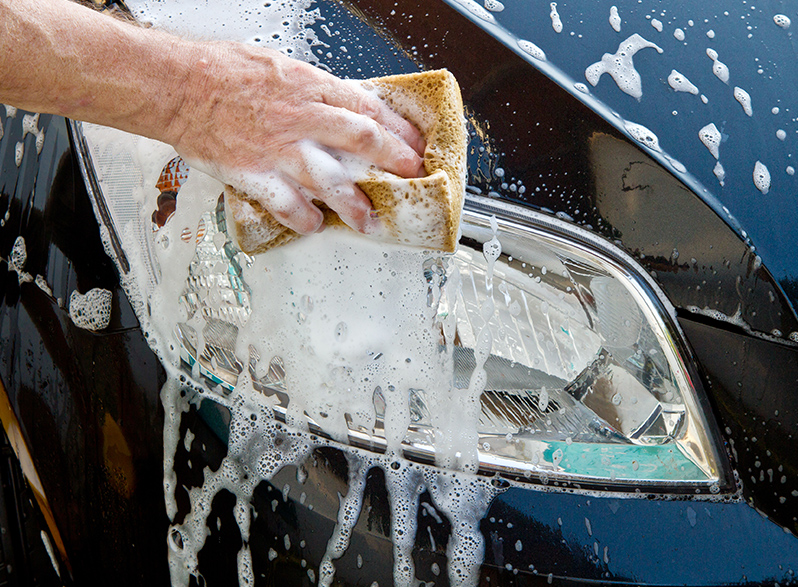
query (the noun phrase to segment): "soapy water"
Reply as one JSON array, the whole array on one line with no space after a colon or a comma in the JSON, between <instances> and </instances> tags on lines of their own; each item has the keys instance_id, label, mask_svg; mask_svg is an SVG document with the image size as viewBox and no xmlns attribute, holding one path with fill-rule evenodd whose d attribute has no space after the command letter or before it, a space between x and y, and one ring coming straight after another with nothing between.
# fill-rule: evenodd
<instances>
[{"instance_id":1,"label":"soapy water","mask_svg":"<svg viewBox=\"0 0 798 587\"><path fill-rule=\"evenodd\" d=\"M25 271L24 268L27 261L27 251L24 237L18 236L15 240L7 260L8 271L12 271L17 273L18 281L20 285L24 283L33 281L31 274Z\"/></svg>"},{"instance_id":2,"label":"soapy water","mask_svg":"<svg viewBox=\"0 0 798 587\"><path fill-rule=\"evenodd\" d=\"M562 21L557 9L557 2L550 2L550 17L552 25L553 30L558 34L562 32L563 28Z\"/></svg>"},{"instance_id":3,"label":"soapy water","mask_svg":"<svg viewBox=\"0 0 798 587\"><path fill-rule=\"evenodd\" d=\"M721 134L714 123L710 123L699 131L699 138L716 160L719 159L719 148L721 141Z\"/></svg>"},{"instance_id":4,"label":"soapy water","mask_svg":"<svg viewBox=\"0 0 798 587\"><path fill-rule=\"evenodd\" d=\"M82 295L76 290L71 293L69 301L69 315L74 325L80 328L96 332L107 327L110 322L111 312L112 292L101 288L94 288Z\"/></svg>"},{"instance_id":5,"label":"soapy water","mask_svg":"<svg viewBox=\"0 0 798 587\"><path fill-rule=\"evenodd\" d=\"M617 32L621 32L621 19L619 15L618 10L616 6L612 6L610 12L609 22L612 28Z\"/></svg>"},{"instance_id":6,"label":"soapy water","mask_svg":"<svg viewBox=\"0 0 798 587\"><path fill-rule=\"evenodd\" d=\"M668 77L668 83L672 89L678 92L686 92L695 95L699 94L698 88L687 79L688 78L674 69L671 72Z\"/></svg>"},{"instance_id":7,"label":"soapy water","mask_svg":"<svg viewBox=\"0 0 798 587\"><path fill-rule=\"evenodd\" d=\"M771 176L767 167L760 161L756 161L753 173L753 180L756 187L763 195L768 194L771 184Z\"/></svg>"},{"instance_id":8,"label":"soapy water","mask_svg":"<svg viewBox=\"0 0 798 587\"><path fill-rule=\"evenodd\" d=\"M281 358L286 392L290 397L284 424L274 419L274 397L265 396L253 386L251 372L244 370L230 396L213 399L231 410L229 453L217 471L206 471L203 486L190 490L191 512L170 529L170 563L173 585L187 585L191 575L197 573L197 558L207 536L207 518L214 495L225 488L236 496L236 518L244 544L239 554L239 582L251 584L251 553L247 544L252 494L259 481L272 479L286 465L300 466L317 448L334 445L345 452L349 468L348 492L341 500L337 523L318 571L319 585L330 585L335 575L335 560L345 552L362 503L366 475L374 466L384 470L390 498L395 585L412 585L415 581L412 554L421 489L428 491L436 507L450 519L453 529L448 548L450 581L454 586L474 583L485 546L477 525L496 491L488 480L473 476L477 468L476 435L480 396L485 384L484 363L490 352L490 330L487 323L494 310L491 303L482 310L486 322L475 350L477 365L467 390L452 388L452 330L437 320L437 302L449 291L423 275L429 253L381 244L337 227L258 255L243 267L243 277L253 293L252 313L238 331L237 354ZM408 397L413 389L422 389L436 429L436 454L440 470L404 460L401 445L411 421ZM165 431L165 485L170 516L175 519L173 462L180 422L179 387L173 380L163 390L167 419ZM368 433L379 415L385 423L386 454L376 455L345 446L350 426ZM498 257L501 245L495 237L484 246L489 267ZM435 259L447 281L458 283L445 258ZM262 360L252 365L255 378L267 376L270 361ZM189 323L202 332L210 320L195 316ZM310 422L332 440L308 436ZM168 248L161 255L160 266L167 266ZM170 220L180 226L179 215ZM485 287L492 289L491 276Z\"/></svg>"},{"instance_id":9,"label":"soapy water","mask_svg":"<svg viewBox=\"0 0 798 587\"><path fill-rule=\"evenodd\" d=\"M259 481L270 480L287 465L303 463L318 447L334 446L344 453L350 466L349 488L340 505L338 522L315 574L322 585L335 579L335 562L345 550L360 506L366 475L374 466L384 471L390 502L396 585L414 585L412 562L419 486L428 491L437 509L451 521L448 573L453 586L476 582L484 548L478 524L496 490L488 479L475 475L478 467L477 435L481 393L485 384L484 363L491 350L492 295L484 305L474 354L481 365L463 387L456 387L452 376L459 276L449 256L377 242L347 229L333 227L251 258L237 250L225 231L222 184L194 168L180 176L174 211L162 225L152 223L161 170L173 162L173 151L145 139L132 139L133 145L112 148L113 159L131 157L131 165L141 170L140 187L132 185L128 200L138 203L138 224L148 226L142 251L141 232L131 223L119 231L132 269L124 284L151 345L171 375L161 394L164 407L164 495L172 525L166 541L173 584L185 585L199 573L198 558L208 534L207 519L214 496L226 489L236 497L236 521L243 543L238 558L239 582L251 584L253 555L248 546L252 494ZM185 400L181 395L187 371L191 372L191 386L202 399L224 405L231 413L228 456L217 470L205 470L203 485L189 490L189 513L178 512L174 463ZM422 394L430 417L437 468L409 462L404 457L403 441L414 418L410 401ZM351 429L364 436L376 434L385 439L385 455L376 455L348 445ZM223 389L206 379L209 372L223 373L225 366L235 375ZM496 236L485 245L486 260L494 263L502 250ZM231 337L234 352L224 356L214 344L217 336ZM94 127L94 137L121 134ZM281 372L279 384L268 378L278 364ZM101 167L97 172L102 186L110 172ZM230 269L217 270L223 257ZM444 301L448 312L438 315ZM238 373L234 365L249 365Z\"/></svg>"},{"instance_id":10,"label":"soapy water","mask_svg":"<svg viewBox=\"0 0 798 587\"><path fill-rule=\"evenodd\" d=\"M615 54L603 54L601 61L592 64L585 71L585 76L588 82L595 87L603 74L608 73L622 91L639 100L642 96L642 80L634 65L633 58L638 51L645 48L654 48L659 54L663 53L662 49L654 43L648 41L636 32L620 44Z\"/></svg>"},{"instance_id":11,"label":"soapy water","mask_svg":"<svg viewBox=\"0 0 798 587\"><path fill-rule=\"evenodd\" d=\"M126 161L142 175L124 187L128 222L117 228L131 267L123 283L149 342L170 375L160 394L164 408L164 497L171 524L166 540L172 584L185 585L199 575L198 556L210 532L207 523L214 496L225 489L236 497L234 515L243 542L236 561L240 585L250 585L254 581L249 536L254 488L290 465L302 465L318 447L334 447L344 453L349 467L348 490L341 500L336 524L318 568L308 569L322 586L334 582L336 560L345 552L362 503L366 474L375 467L383 471L390 503L395 585L414 585L413 553L420 488L428 492L437 510L452 523L448 547L448 575L452 585L475 584L485 547L478 525L497 490L487 478L477 476L477 421L484 376L478 372L465 390L454 386L452 366L459 275L448 257L373 241L346 229L333 227L251 258L237 250L217 220L223 186L195 166L180 178L174 209L155 226L151 218L159 190L155 187L164 164L174 159L174 151L151 141L133 139L133 146L109 147L112 161ZM178 10L181 3L133 2L131 8L140 21L215 37L220 30L208 12L224 11L229 33L240 40L278 36L277 47L294 56L308 56L313 37L307 25L315 17L309 2L294 3L290 9L276 3L238 20L230 6L214 1L204 10ZM179 481L174 467L182 417L187 409L186 386L202 400L223 405L230 413L228 453L218 470L205 469L203 484L188 491L189 512L179 511L176 496ZM437 468L405 460L402 445L413 417L409 400L422 391L432 422ZM379 432L385 440L385 454L374 454L349 445L349 430L365 435ZM459 0L459 4L481 19L492 22L499 3ZM484 309L479 358L490 354L488 321L493 309ZM222 353L212 344L220 332L234 341L234 353ZM211 369L230 375L224 388L206 378ZM97 172L101 185L115 177L115 165ZM276 367L281 372L280 384L263 387ZM449 316L437 316L442 298L448 304ZM80 309L80 295L75 291L69 308ZM214 271L224 255L230 271ZM96 136L116 132L95 128ZM261 178L230 178L257 182Z\"/></svg>"},{"instance_id":12,"label":"soapy water","mask_svg":"<svg viewBox=\"0 0 798 587\"><path fill-rule=\"evenodd\" d=\"M733 91L733 95L735 99L739 102L747 116L751 117L753 114L750 95L746 91L739 87L735 87Z\"/></svg>"},{"instance_id":13,"label":"soapy water","mask_svg":"<svg viewBox=\"0 0 798 587\"><path fill-rule=\"evenodd\" d=\"M707 55L713 62L712 70L714 75L724 83L728 84L729 78L729 71L728 66L719 60L718 53L713 49L707 47L706 52Z\"/></svg>"}]
</instances>

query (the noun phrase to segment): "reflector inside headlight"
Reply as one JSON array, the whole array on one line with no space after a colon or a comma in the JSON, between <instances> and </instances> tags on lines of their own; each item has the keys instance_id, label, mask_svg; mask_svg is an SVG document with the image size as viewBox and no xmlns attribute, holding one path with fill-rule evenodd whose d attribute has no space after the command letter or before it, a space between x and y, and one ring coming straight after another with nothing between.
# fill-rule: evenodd
<instances>
[{"instance_id":1,"label":"reflector inside headlight","mask_svg":"<svg viewBox=\"0 0 798 587\"><path fill-rule=\"evenodd\" d=\"M452 256L428 255L417 273L426 299L422 312L394 324L396 340L424 345L434 360L414 373L416 383L395 394L399 374L413 371L406 365L384 365L385 332L375 337L369 313L400 298L406 284L386 274L364 247L340 273L350 273L319 300L298 290L321 287L302 272L291 244L265 261L242 254L228 238L221 184L195 171L189 172L168 147L107 129L85 125L87 172L96 174L102 193L96 208L108 229L107 243L118 241L131 263L127 289L166 363L183 364L195 380L224 397L246 369L279 418L361 447L384 452L396 436L406 457L456 468L468 462L472 451L480 470L533 479L671 490L688 486L713 492L724 475L700 405L685 348L675 323L653 285L630 258L578 228L508 204L476 198L467 200L460 249ZM287 323L276 318L281 312L307 333L299 346L326 369L315 383L316 364L304 374L294 352L272 354L273 343L253 344L253 328L263 340L282 337ZM339 321L331 312L357 302L365 309L363 318ZM303 377L314 382L316 403L292 395ZM352 404L339 422L328 416L348 393ZM165 260L182 271L180 279L164 279L161 265ZM351 275L362 267L378 267L350 288ZM458 420L443 412L463 413L466 435L457 430ZM460 405L476 387L478 400L473 407ZM362 364L357 370L341 358L356 356ZM190 197L191 209L179 204Z\"/></svg>"}]
</instances>

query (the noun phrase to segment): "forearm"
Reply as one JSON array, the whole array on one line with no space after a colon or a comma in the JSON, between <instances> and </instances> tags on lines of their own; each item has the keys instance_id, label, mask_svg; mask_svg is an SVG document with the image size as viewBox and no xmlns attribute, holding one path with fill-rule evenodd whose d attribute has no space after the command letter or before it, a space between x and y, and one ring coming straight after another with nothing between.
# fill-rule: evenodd
<instances>
[{"instance_id":1,"label":"forearm","mask_svg":"<svg viewBox=\"0 0 798 587\"><path fill-rule=\"evenodd\" d=\"M188 78L204 66L198 54L200 45L156 30L142 28L96 12L67 0L0 0L0 21L3 31L0 35L0 101L32 111L50 113L111 126L169 142L172 122L184 99L183 93Z\"/></svg>"}]
</instances>

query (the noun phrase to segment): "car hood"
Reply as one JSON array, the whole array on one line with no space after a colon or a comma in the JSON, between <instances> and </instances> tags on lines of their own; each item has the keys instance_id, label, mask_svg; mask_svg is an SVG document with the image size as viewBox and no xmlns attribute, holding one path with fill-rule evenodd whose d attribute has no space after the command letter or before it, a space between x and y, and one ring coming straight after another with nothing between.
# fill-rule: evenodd
<instances>
[{"instance_id":1,"label":"car hood","mask_svg":"<svg viewBox=\"0 0 798 587\"><path fill-rule=\"evenodd\" d=\"M662 162L712 208L750 244L785 291L794 308L798 306L798 257L792 236L798 227L798 209L794 201L798 186L796 144L798 140L798 69L794 67L798 53L798 42L792 31L798 26L798 2L724 4L720 3L611 1L541 3L534 5L519 0L485 1L485 8L469 0L446 0L452 6L527 60Z\"/></svg>"}]
</instances>

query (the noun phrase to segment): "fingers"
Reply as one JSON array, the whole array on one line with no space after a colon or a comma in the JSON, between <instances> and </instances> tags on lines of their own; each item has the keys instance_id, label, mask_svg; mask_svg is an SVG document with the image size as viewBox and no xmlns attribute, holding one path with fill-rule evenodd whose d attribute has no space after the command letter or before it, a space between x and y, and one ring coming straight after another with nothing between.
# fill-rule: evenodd
<instances>
[{"instance_id":1,"label":"fingers","mask_svg":"<svg viewBox=\"0 0 798 587\"><path fill-rule=\"evenodd\" d=\"M310 138L323 146L352 153L390 172L406 178L421 177L425 175L422 157L406 143L389 133L385 127L373 119L342 108L333 107L326 105L317 105L315 115L319 124L312 129Z\"/></svg>"},{"instance_id":2,"label":"fingers","mask_svg":"<svg viewBox=\"0 0 798 587\"><path fill-rule=\"evenodd\" d=\"M321 200L339 215L346 224L357 231L367 233L374 232L379 221L371 216L372 204L362 191L354 184L343 166L329 154L306 141L298 145L294 154L286 158L287 163L282 167L283 171L309 193L310 197Z\"/></svg>"},{"instance_id":3,"label":"fingers","mask_svg":"<svg viewBox=\"0 0 798 587\"><path fill-rule=\"evenodd\" d=\"M340 83L333 84L324 91L323 98L325 103L334 107L343 108L373 119L416 151L418 155L423 156L426 145L420 131L407 120L395 112L384 102L364 89L359 81L341 80Z\"/></svg>"},{"instance_id":4,"label":"fingers","mask_svg":"<svg viewBox=\"0 0 798 587\"><path fill-rule=\"evenodd\" d=\"M235 187L255 198L283 225L301 234L309 234L323 230L323 214L314 204L295 187L285 180L277 173L272 172L261 175L247 174Z\"/></svg>"}]
</instances>

